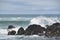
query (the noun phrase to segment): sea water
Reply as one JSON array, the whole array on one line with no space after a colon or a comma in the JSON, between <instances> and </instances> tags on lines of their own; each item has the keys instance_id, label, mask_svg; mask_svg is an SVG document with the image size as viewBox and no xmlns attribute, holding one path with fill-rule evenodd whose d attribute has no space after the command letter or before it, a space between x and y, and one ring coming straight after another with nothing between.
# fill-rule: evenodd
<instances>
[{"instance_id":1,"label":"sea water","mask_svg":"<svg viewBox=\"0 0 60 40\"><path fill-rule=\"evenodd\" d=\"M16 27L14 30L18 31L19 28L22 27L25 29L30 25L33 24L38 24L42 26L43 27L45 27L45 25L52 25L54 23L59 22L60 24L60 14L0 14L0 40L60 40L60 37L48 37L35 35L26 36L24 35L6 35L8 34L8 30L7 29L9 25L12 25Z\"/></svg>"}]
</instances>

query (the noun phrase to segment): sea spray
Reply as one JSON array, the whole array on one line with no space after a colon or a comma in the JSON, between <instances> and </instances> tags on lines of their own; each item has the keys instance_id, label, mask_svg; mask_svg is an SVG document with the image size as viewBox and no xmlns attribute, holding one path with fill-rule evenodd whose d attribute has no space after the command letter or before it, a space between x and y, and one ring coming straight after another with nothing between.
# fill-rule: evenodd
<instances>
[{"instance_id":1,"label":"sea spray","mask_svg":"<svg viewBox=\"0 0 60 40\"><path fill-rule=\"evenodd\" d=\"M44 26L48 25L52 25L54 23L59 22L60 24L60 20L56 17L48 17L41 16L34 18L30 21L30 25L33 24L37 24L42 25L40 26L47 28Z\"/></svg>"}]
</instances>

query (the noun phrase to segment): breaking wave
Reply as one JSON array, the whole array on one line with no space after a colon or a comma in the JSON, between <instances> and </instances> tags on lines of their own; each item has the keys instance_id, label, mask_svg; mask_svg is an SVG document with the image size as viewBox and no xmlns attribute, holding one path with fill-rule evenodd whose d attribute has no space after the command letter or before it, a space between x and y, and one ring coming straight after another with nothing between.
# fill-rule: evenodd
<instances>
[{"instance_id":1,"label":"breaking wave","mask_svg":"<svg viewBox=\"0 0 60 40\"><path fill-rule=\"evenodd\" d=\"M52 25L54 23L59 22L60 24L60 18L54 17L50 17L38 16L40 17L33 18L30 22L30 24L38 24L42 26L43 27L45 27L45 25Z\"/></svg>"}]
</instances>

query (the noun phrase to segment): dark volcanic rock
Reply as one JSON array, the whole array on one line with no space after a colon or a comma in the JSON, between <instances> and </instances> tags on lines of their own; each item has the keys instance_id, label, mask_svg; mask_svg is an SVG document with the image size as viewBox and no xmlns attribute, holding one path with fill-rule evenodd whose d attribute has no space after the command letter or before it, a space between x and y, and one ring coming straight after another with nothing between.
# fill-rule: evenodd
<instances>
[{"instance_id":1,"label":"dark volcanic rock","mask_svg":"<svg viewBox=\"0 0 60 40\"><path fill-rule=\"evenodd\" d=\"M23 28L22 27L20 28L19 29L17 33L17 35L23 35L25 32Z\"/></svg>"},{"instance_id":2,"label":"dark volcanic rock","mask_svg":"<svg viewBox=\"0 0 60 40\"><path fill-rule=\"evenodd\" d=\"M9 35L15 35L16 33L16 31L12 30L13 31L9 31L8 34Z\"/></svg>"},{"instance_id":3,"label":"dark volcanic rock","mask_svg":"<svg viewBox=\"0 0 60 40\"><path fill-rule=\"evenodd\" d=\"M47 27L45 35L48 36L53 36L60 35L59 32L60 34L60 23L56 23L52 24L52 25Z\"/></svg>"},{"instance_id":4,"label":"dark volcanic rock","mask_svg":"<svg viewBox=\"0 0 60 40\"><path fill-rule=\"evenodd\" d=\"M60 36L60 28L56 28L55 30L55 34L56 36Z\"/></svg>"},{"instance_id":5,"label":"dark volcanic rock","mask_svg":"<svg viewBox=\"0 0 60 40\"><path fill-rule=\"evenodd\" d=\"M37 34L38 36L39 33L43 33L44 30L45 32L45 28L41 27L40 25L32 24L33 25L29 25L27 29L25 31L25 35L30 35Z\"/></svg>"},{"instance_id":6,"label":"dark volcanic rock","mask_svg":"<svg viewBox=\"0 0 60 40\"><path fill-rule=\"evenodd\" d=\"M8 29L16 28L12 25L10 25L9 24Z\"/></svg>"}]
</instances>

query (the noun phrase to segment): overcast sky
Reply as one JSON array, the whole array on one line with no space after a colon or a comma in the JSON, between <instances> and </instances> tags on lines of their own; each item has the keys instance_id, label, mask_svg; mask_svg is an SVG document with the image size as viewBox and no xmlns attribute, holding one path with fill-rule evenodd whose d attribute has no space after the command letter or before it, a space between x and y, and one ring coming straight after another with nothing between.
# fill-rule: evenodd
<instances>
[{"instance_id":1,"label":"overcast sky","mask_svg":"<svg viewBox=\"0 0 60 40\"><path fill-rule=\"evenodd\" d=\"M59 14L60 12L60 0L0 0L0 14Z\"/></svg>"}]
</instances>

